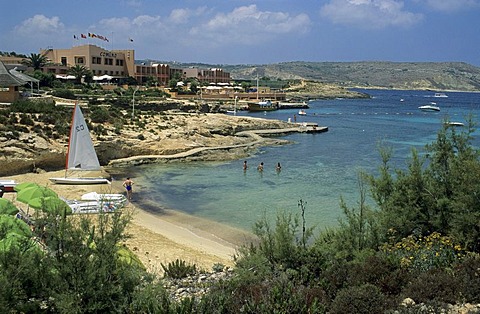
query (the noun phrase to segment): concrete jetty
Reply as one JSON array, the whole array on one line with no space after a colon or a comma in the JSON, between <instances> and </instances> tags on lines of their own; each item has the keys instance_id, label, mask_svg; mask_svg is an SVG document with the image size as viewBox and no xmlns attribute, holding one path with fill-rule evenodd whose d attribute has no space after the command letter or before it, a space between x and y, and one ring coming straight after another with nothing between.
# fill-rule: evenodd
<instances>
[{"instance_id":1,"label":"concrete jetty","mask_svg":"<svg viewBox=\"0 0 480 314\"><path fill-rule=\"evenodd\" d=\"M269 136L278 136L291 133L320 133L328 131L328 127L320 127L315 123L293 123L291 128L274 129L252 130L239 132L234 135L252 138L252 142L243 144L208 147L198 147L187 151L169 155L145 155L135 156L111 160L107 166L127 166L145 164L158 162L168 160L185 158L187 157L196 155L206 151L219 150L226 150L253 146L261 143L266 140L262 137Z\"/></svg>"}]
</instances>

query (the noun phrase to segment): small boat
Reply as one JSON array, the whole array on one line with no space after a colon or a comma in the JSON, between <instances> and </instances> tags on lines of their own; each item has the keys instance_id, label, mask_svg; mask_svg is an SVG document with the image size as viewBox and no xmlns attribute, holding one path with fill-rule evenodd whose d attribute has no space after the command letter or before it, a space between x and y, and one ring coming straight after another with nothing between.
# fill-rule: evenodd
<instances>
[{"instance_id":1,"label":"small boat","mask_svg":"<svg viewBox=\"0 0 480 314\"><path fill-rule=\"evenodd\" d=\"M56 184L85 185L96 184L107 184L111 182L107 178L99 177L67 177L67 171L70 170L97 171L101 169L97 155L86 123L82 112L78 103L75 103L69 139L69 144L67 154L67 160L65 172L65 177L49 178L50 181Z\"/></svg>"},{"instance_id":2,"label":"small boat","mask_svg":"<svg viewBox=\"0 0 480 314\"><path fill-rule=\"evenodd\" d=\"M464 125L464 123L460 122L449 122L448 125L453 126L463 127Z\"/></svg>"},{"instance_id":3,"label":"small boat","mask_svg":"<svg viewBox=\"0 0 480 314\"><path fill-rule=\"evenodd\" d=\"M94 192L82 194L81 200L69 200L63 199L67 205L71 208L73 214L88 214L109 213L116 211L124 207L128 199L122 194L103 194Z\"/></svg>"},{"instance_id":4,"label":"small boat","mask_svg":"<svg viewBox=\"0 0 480 314\"><path fill-rule=\"evenodd\" d=\"M269 100L264 100L266 101L262 101L254 103L248 103L248 110L251 111L257 112L260 111L271 111L278 110L278 105L273 103Z\"/></svg>"},{"instance_id":5,"label":"small boat","mask_svg":"<svg viewBox=\"0 0 480 314\"><path fill-rule=\"evenodd\" d=\"M441 98L447 98L448 96L444 93L436 93L435 92L434 97Z\"/></svg>"},{"instance_id":6,"label":"small boat","mask_svg":"<svg viewBox=\"0 0 480 314\"><path fill-rule=\"evenodd\" d=\"M306 111L302 109L300 110L299 110L298 114L301 115L306 115Z\"/></svg>"},{"instance_id":7,"label":"small boat","mask_svg":"<svg viewBox=\"0 0 480 314\"><path fill-rule=\"evenodd\" d=\"M110 194L104 194L95 192L92 192L81 195L81 199L83 201L113 201L123 203L121 202L125 203L127 199L126 198L123 194L116 193Z\"/></svg>"},{"instance_id":8,"label":"small boat","mask_svg":"<svg viewBox=\"0 0 480 314\"><path fill-rule=\"evenodd\" d=\"M440 111L440 108L438 106L430 105L425 105L423 106L417 107L423 111Z\"/></svg>"},{"instance_id":9,"label":"small boat","mask_svg":"<svg viewBox=\"0 0 480 314\"><path fill-rule=\"evenodd\" d=\"M0 186L3 186L3 192L15 192L15 190L14 189L17 184L14 180L2 180L4 179L0 180Z\"/></svg>"},{"instance_id":10,"label":"small boat","mask_svg":"<svg viewBox=\"0 0 480 314\"><path fill-rule=\"evenodd\" d=\"M123 207L124 203L123 204L118 202L110 201L84 201L70 200L66 200L67 205L72 209L72 214L91 214L106 213L110 213L115 211Z\"/></svg>"}]
</instances>

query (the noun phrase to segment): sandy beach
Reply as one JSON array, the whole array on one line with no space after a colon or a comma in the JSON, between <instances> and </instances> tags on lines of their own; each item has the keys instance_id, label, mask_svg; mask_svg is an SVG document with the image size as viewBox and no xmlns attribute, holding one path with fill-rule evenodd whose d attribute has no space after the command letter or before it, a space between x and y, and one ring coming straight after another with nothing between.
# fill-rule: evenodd
<instances>
[{"instance_id":1,"label":"sandy beach","mask_svg":"<svg viewBox=\"0 0 480 314\"><path fill-rule=\"evenodd\" d=\"M218 263L227 266L233 266L233 257L236 253L236 249L242 244L252 240L252 235L244 231L228 227L220 224L177 212L173 210L163 210L161 214L152 214L135 205L135 197L132 202L127 204L124 210L132 213L132 221L126 232L132 237L126 241L126 245L137 254L149 271L162 274L161 263L165 264L180 259L192 264L196 264L199 269L211 270L213 265ZM109 185L59 185L50 183L49 178L63 176L64 170L52 172L32 173L10 176L6 179L14 179L17 183L28 182L34 182L52 189L65 199L80 199L83 194L91 192L104 193L125 193L121 181L115 181ZM16 193L6 193L3 197L15 201ZM100 175L108 177L107 173L91 172L85 176L96 176ZM17 206L25 209L27 205L17 202Z\"/></svg>"}]
</instances>

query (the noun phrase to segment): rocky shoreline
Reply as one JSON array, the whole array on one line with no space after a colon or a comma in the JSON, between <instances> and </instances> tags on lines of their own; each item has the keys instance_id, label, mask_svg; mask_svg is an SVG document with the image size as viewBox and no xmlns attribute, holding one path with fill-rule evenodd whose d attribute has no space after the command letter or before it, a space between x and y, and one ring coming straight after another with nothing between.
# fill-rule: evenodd
<instances>
[{"instance_id":1,"label":"rocky shoreline","mask_svg":"<svg viewBox=\"0 0 480 314\"><path fill-rule=\"evenodd\" d=\"M195 149L214 147L227 147L222 150L203 150L197 154L188 156L185 160L228 160L246 157L255 149L263 145L282 145L288 143L284 140L268 138L252 143L252 138L238 135L245 131L272 129L283 129L292 127L288 122L247 117L241 117L221 114L222 106L218 103L199 103L169 99L164 101L148 102L139 102L138 107L140 115L119 130L117 126L102 123L103 134L99 135L91 131L98 157L102 166L108 166L114 160L145 155L170 155L179 154ZM15 125L15 132L6 132L0 135L0 146L2 167L0 169L0 177L32 172L61 170L64 166L68 142L67 136L56 139L37 133L35 127L43 127L40 123L34 122L34 125L23 125L20 113L18 115L18 127ZM352 91L338 86L316 82L305 81L297 86L292 86L286 91L289 99L309 99L360 98L369 97L368 95ZM130 121L130 111L121 110L125 120ZM30 117L35 121L34 113ZM19 133L15 137L12 133Z\"/></svg>"}]
</instances>

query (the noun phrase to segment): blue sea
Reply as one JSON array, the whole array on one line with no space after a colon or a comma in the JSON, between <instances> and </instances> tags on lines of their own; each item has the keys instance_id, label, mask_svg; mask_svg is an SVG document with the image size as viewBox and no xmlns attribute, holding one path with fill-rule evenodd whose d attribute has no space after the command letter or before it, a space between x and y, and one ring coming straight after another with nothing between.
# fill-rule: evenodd
<instances>
[{"instance_id":1,"label":"blue sea","mask_svg":"<svg viewBox=\"0 0 480 314\"><path fill-rule=\"evenodd\" d=\"M253 225L265 215L273 222L279 210L300 213L298 204L301 199L305 204L307 224L321 230L337 225L342 213L340 205L340 196L344 199L349 207L357 206L359 198L358 175L361 170L375 175L380 165L379 145L393 148L393 165L397 168L405 168L413 147L423 153L425 145L434 141L445 117L450 121L466 123L467 115L472 114L475 122L479 123L480 107L480 93L447 92L448 98L434 98L434 91L370 90L358 90L371 95L371 99L343 99L310 101L306 116L298 116L298 109L281 110L263 113L241 112L237 114L286 121L295 117L297 122L316 122L320 126L328 126L328 132L315 134L294 134L282 137L293 144L274 147L263 147L246 159L250 167L245 173L242 168L244 160L220 162L175 162L140 166L126 170L136 183L136 201L151 212L161 215L164 207L245 230L251 231ZM417 108L433 102L442 109L438 112L423 112ZM480 147L480 129L476 129L473 146ZM255 168L260 162L264 162L264 171L260 174ZM279 161L283 167L278 173L274 168Z\"/></svg>"}]
</instances>

